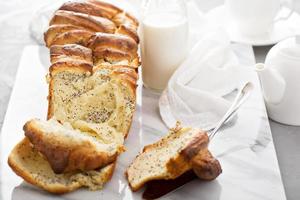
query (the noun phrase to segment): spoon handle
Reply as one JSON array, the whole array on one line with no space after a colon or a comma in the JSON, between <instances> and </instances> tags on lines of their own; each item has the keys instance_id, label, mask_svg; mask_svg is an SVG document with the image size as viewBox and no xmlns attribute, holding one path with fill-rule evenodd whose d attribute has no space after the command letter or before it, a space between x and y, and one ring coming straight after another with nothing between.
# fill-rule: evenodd
<instances>
[{"instance_id":1,"label":"spoon handle","mask_svg":"<svg viewBox=\"0 0 300 200\"><path fill-rule=\"evenodd\" d=\"M235 99L230 107L221 120L219 121L217 125L209 135L209 139L212 140L213 138L225 122L236 114L241 105L245 102L250 95L251 91L252 91L254 86L253 85L251 82L247 82L238 93Z\"/></svg>"}]
</instances>

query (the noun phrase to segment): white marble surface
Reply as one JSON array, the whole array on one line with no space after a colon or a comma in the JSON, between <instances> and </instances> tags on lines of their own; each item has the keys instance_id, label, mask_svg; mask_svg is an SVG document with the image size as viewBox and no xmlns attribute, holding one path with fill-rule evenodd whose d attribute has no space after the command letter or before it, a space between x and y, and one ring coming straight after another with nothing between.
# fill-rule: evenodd
<instances>
[{"instance_id":1,"label":"white marble surface","mask_svg":"<svg viewBox=\"0 0 300 200\"><path fill-rule=\"evenodd\" d=\"M12 0L8 1L0 0L0 24L1 28L0 35L0 105L0 126L2 125L4 116L7 109L7 105L15 79L16 72L22 51L25 45L30 44L34 44L34 41L29 37L28 26L29 21L34 10L41 6L46 1L32 0L28 0L24 1L20 0ZM300 199L300 193L299 189L300 181L300 167L299 169L300 158L299 154L300 150L300 134L299 136L300 128L296 127L285 126L271 121L271 127L280 166L282 176L288 200L296 200ZM222 3L222 0L212 0L208 1L204 0L197 0L201 9L206 11ZM259 48L254 48L256 59L259 61L263 61L266 53L270 47L261 47ZM14 194L24 199L28 199L26 195L17 187ZM296 10L300 10L300 0L295 0L295 6ZM23 183L22 186L33 192L36 191L28 185ZM267 120L262 120L262 126L267 126ZM1 190L0 195L0 200L3 195ZM4 175L9 178L9 174ZM4 142L10 142L10 139Z\"/></svg>"},{"instance_id":2,"label":"white marble surface","mask_svg":"<svg viewBox=\"0 0 300 200\"><path fill-rule=\"evenodd\" d=\"M61 196L53 196L25 183L11 171L6 162L9 152L18 141L23 137L22 126L26 120L34 117L45 118L47 106L47 85L43 79L49 64L47 60L49 53L45 47L29 46L24 51L20 64L15 85L8 108L2 130L1 151L1 192L3 199L38 199L77 199L93 199L97 198L104 199L140 199L141 192L135 193L131 192L124 177L124 171L144 145L154 142L164 135L167 130L160 118L158 110L158 102L159 94L146 89L139 84L137 95L137 109L129 135L125 143L127 151L120 156L113 178L102 191L91 192L84 189ZM220 161L224 172L214 181L208 182L194 181L164 198L165 199L201 199L261 199L284 200L285 196L271 134L257 78L255 72L249 72L249 77L255 85L255 89L250 98L241 109L236 123L223 129L214 139L210 146L211 151ZM237 53L244 64L252 65L254 61L251 48L242 46Z\"/></svg>"}]
</instances>

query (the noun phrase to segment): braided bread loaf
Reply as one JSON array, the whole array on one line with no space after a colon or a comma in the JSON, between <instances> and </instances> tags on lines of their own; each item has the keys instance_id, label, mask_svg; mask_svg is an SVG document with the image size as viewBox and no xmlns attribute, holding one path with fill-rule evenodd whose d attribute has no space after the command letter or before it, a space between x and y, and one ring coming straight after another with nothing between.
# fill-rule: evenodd
<instances>
[{"instance_id":1,"label":"braided bread loaf","mask_svg":"<svg viewBox=\"0 0 300 200\"><path fill-rule=\"evenodd\" d=\"M48 30L45 34L45 40L47 47L49 47L55 44L72 44L70 43L80 44L86 47L86 43L89 39L92 34L98 32L109 33L121 35L125 35L133 39L137 43L139 43L139 38L137 34L138 21L131 15L116 7L110 4L102 2L95 0L88 0L84 2L68 2L62 5L59 10L55 12L54 16L50 22L50 26ZM80 38L76 37L81 34L73 31L83 31L86 33L90 33L90 35L84 33ZM63 37L67 40L62 40Z\"/></svg>"},{"instance_id":2,"label":"braided bread loaf","mask_svg":"<svg viewBox=\"0 0 300 200\"><path fill-rule=\"evenodd\" d=\"M48 77L49 84L48 109L48 121L34 119L27 122L24 127L26 138L19 143L10 154L8 162L12 169L25 180L46 190L53 193L63 193L72 191L80 187L85 186L91 189L100 189L112 176L118 154L123 151L123 142L129 131L135 106L135 93L137 78L137 69L140 64L137 52L139 40L137 33L138 21L132 16L116 6L96 0L87 0L83 2L68 2L62 5L55 13L49 24L49 28L44 35L46 46L50 48L50 56L51 64Z\"/></svg>"}]
</instances>

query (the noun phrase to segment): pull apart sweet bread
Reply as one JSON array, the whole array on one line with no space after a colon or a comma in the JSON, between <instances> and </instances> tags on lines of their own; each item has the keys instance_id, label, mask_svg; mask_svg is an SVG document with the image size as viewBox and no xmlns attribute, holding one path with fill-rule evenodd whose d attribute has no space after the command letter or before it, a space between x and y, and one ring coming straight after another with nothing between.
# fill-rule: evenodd
<instances>
[{"instance_id":1,"label":"pull apart sweet bread","mask_svg":"<svg viewBox=\"0 0 300 200\"><path fill-rule=\"evenodd\" d=\"M112 176L116 163L119 154L125 151L123 144L129 132L135 108L139 61L138 50L139 39L137 34L138 22L132 15L113 5L97 0L87 0L79 2L68 2L62 5L55 13L49 24L49 28L44 35L46 46L49 47L51 64L47 78L49 84L48 107L47 120L31 119L24 126L25 138L16 145L9 156L8 163L15 173L28 182L52 193L66 193L82 187L87 187L92 190L101 189L105 183L109 181ZM143 185L151 180L164 179L175 179L191 169L202 179L211 180L217 177L221 172L220 164L207 149L208 137L206 133L197 129L177 127L170 131L168 135L152 145L147 145L127 169L126 174L130 186L133 191L139 190Z\"/></svg>"},{"instance_id":2,"label":"pull apart sweet bread","mask_svg":"<svg viewBox=\"0 0 300 200\"><path fill-rule=\"evenodd\" d=\"M135 107L136 98L135 93L138 76L137 69L140 63L137 52L138 46L138 37L136 33L138 24L135 18L116 6L96 0L89 0L81 2L68 2L62 5L55 13L49 24L49 28L44 35L46 46L50 48L50 55L51 65L47 79L49 84L48 107L48 120L33 119L28 121L24 126L25 138L14 148L9 157L8 162L13 170L26 181L53 193L62 193L69 192L81 187L87 187L93 190L102 188L105 183L110 180L113 173L118 155L125 150L123 143L129 132Z\"/></svg>"}]
</instances>

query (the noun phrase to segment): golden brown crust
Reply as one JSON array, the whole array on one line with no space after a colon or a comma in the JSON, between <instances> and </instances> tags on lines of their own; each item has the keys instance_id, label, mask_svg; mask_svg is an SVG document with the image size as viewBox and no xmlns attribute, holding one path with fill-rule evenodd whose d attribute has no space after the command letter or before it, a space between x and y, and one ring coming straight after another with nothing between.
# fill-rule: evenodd
<instances>
[{"instance_id":1,"label":"golden brown crust","mask_svg":"<svg viewBox=\"0 0 300 200\"><path fill-rule=\"evenodd\" d=\"M54 137L50 135L55 133L53 132L49 133L42 130L38 124L38 120L30 120L24 125L24 129L25 135L39 152L40 152L45 156L54 172L59 174L60 173L64 173L74 171L79 169L83 171L90 170L103 167L115 161L118 154L118 151L117 151L111 155L104 151L98 151L96 145L87 140L83 141L80 143L69 143L64 139L68 137Z\"/></svg>"},{"instance_id":2,"label":"golden brown crust","mask_svg":"<svg viewBox=\"0 0 300 200\"><path fill-rule=\"evenodd\" d=\"M194 137L192 141L182 150L176 158L172 158L166 165L168 170L172 176L170 179L174 179L191 169L191 166L190 161L203 150L205 149L206 151L209 141L209 139L207 133L199 130L199 132L196 137ZM197 162L193 163L196 164L196 163Z\"/></svg>"},{"instance_id":3,"label":"golden brown crust","mask_svg":"<svg viewBox=\"0 0 300 200\"><path fill-rule=\"evenodd\" d=\"M119 74L125 74L132 78L132 80L136 83L138 79L138 75L135 70L128 66L121 66L115 65L110 68L114 68L114 73Z\"/></svg>"},{"instance_id":4,"label":"golden brown crust","mask_svg":"<svg viewBox=\"0 0 300 200\"><path fill-rule=\"evenodd\" d=\"M112 64L118 62L125 61L123 60L128 61L129 64L133 58L132 59L131 55L123 51L116 50L116 49L103 48L99 48L93 51L93 58L95 65L96 65L100 64L104 62L108 62Z\"/></svg>"},{"instance_id":5,"label":"golden brown crust","mask_svg":"<svg viewBox=\"0 0 300 200\"><path fill-rule=\"evenodd\" d=\"M90 15L102 17L110 19L111 18L116 14L116 11L113 10L106 6L101 5L101 6L91 2L85 1L87 2L67 2L62 5L59 9L60 10L65 10L70 11L87 14Z\"/></svg>"},{"instance_id":6,"label":"golden brown crust","mask_svg":"<svg viewBox=\"0 0 300 200\"><path fill-rule=\"evenodd\" d=\"M193 158L191 161L191 163L193 170L198 177L203 180L207 180L209 181L214 179L219 176L222 172L222 169L220 164L218 160L214 158L208 149L204 149L201 151L195 156Z\"/></svg>"},{"instance_id":7,"label":"golden brown crust","mask_svg":"<svg viewBox=\"0 0 300 200\"><path fill-rule=\"evenodd\" d=\"M131 76L127 74L121 73L119 75L118 71L116 74L117 74L118 80L119 78L123 85L126 84L131 90L134 97L135 97L135 93L137 85L136 83L136 79ZM128 130L126 135L127 137L128 132ZM114 76L113 74L112 76Z\"/></svg>"},{"instance_id":8,"label":"golden brown crust","mask_svg":"<svg viewBox=\"0 0 300 200\"><path fill-rule=\"evenodd\" d=\"M136 18L131 14L127 12L125 12L125 16L128 20L129 18L133 25L135 25L137 28L139 25L139 21L136 19L138 18ZM126 24L125 22L124 24Z\"/></svg>"},{"instance_id":9,"label":"golden brown crust","mask_svg":"<svg viewBox=\"0 0 300 200\"><path fill-rule=\"evenodd\" d=\"M175 160L171 160L169 164L168 170L173 171L173 174L175 174L175 178L183 174L178 172L178 169L186 169L186 171L192 169L199 178L203 180L212 180L219 176L222 172L221 166L218 160L214 158L208 149L207 149L209 141L208 135L204 132L201 132L204 134L200 134L199 137L194 138L189 144L181 153L184 156L179 157Z\"/></svg>"},{"instance_id":10,"label":"golden brown crust","mask_svg":"<svg viewBox=\"0 0 300 200\"><path fill-rule=\"evenodd\" d=\"M137 53L137 44L139 40L137 33L138 22L136 18L117 7L108 3L96 0L89 0L87 1L67 2L60 7L58 11L56 11L49 25L51 25L45 35L45 41L48 48L52 45L77 44L91 48L92 48L94 56L94 64L105 63L111 65L127 64L133 68L137 68L140 64ZM94 33L96 32L116 33L114 34L104 35L100 33ZM110 30L103 30L106 28L110 27L113 26ZM124 59L128 63L124 63ZM110 18L113 22L109 20Z\"/></svg>"},{"instance_id":11,"label":"golden brown crust","mask_svg":"<svg viewBox=\"0 0 300 200\"><path fill-rule=\"evenodd\" d=\"M115 33L118 34L126 35L127 36L133 39L137 43L139 43L139 39L136 28L129 24L124 24L120 25L118 29L117 29Z\"/></svg>"},{"instance_id":12,"label":"golden brown crust","mask_svg":"<svg viewBox=\"0 0 300 200\"><path fill-rule=\"evenodd\" d=\"M97 49L100 51L107 48L111 49L115 49L130 55L132 57L137 57L137 49L138 47L136 42L132 39L126 36L104 33L95 33L97 34L93 35L89 42L88 47L92 49L93 51L97 51Z\"/></svg>"},{"instance_id":13,"label":"golden brown crust","mask_svg":"<svg viewBox=\"0 0 300 200\"><path fill-rule=\"evenodd\" d=\"M181 151L180 155L175 159L171 159L167 166L168 170L174 175L171 179L174 179L181 175L192 168L192 169L199 178L205 180L212 180L221 174L222 171L221 166L218 160L214 158L210 152L207 148L208 147L209 139L207 133L200 131L198 137L194 138L187 146L186 148Z\"/></svg>"},{"instance_id":14,"label":"golden brown crust","mask_svg":"<svg viewBox=\"0 0 300 200\"><path fill-rule=\"evenodd\" d=\"M63 71L67 71L81 73L91 73L94 66L87 63L85 61L77 60L72 59L74 60L63 61L59 61L52 64L49 69L50 75L51 76L53 76L58 73Z\"/></svg>"},{"instance_id":15,"label":"golden brown crust","mask_svg":"<svg viewBox=\"0 0 300 200\"><path fill-rule=\"evenodd\" d=\"M92 53L92 51L88 48L84 47L80 45L74 44L68 44L64 45L55 45L51 46L50 51L50 57L51 63L56 63L54 62L61 61L67 59L72 59L84 61L91 65L93 64Z\"/></svg>"},{"instance_id":16,"label":"golden brown crust","mask_svg":"<svg viewBox=\"0 0 300 200\"><path fill-rule=\"evenodd\" d=\"M46 46L49 47L52 45L54 39L58 36L66 32L73 30L84 30L84 28L77 26L66 24L59 24L55 25L51 25L48 29L44 34L44 38Z\"/></svg>"},{"instance_id":17,"label":"golden brown crust","mask_svg":"<svg viewBox=\"0 0 300 200\"><path fill-rule=\"evenodd\" d=\"M190 160L200 152L201 150L206 149L207 149L209 141L209 139L207 133L203 131L199 130L198 137L196 137L182 150L181 154L189 160Z\"/></svg>"},{"instance_id":18,"label":"golden brown crust","mask_svg":"<svg viewBox=\"0 0 300 200\"><path fill-rule=\"evenodd\" d=\"M63 10L57 10L52 18L49 25L58 24L69 24L77 26L82 27L86 30L94 32L99 32L114 33L114 32L116 28L113 22L106 18L99 17L87 15L87 14Z\"/></svg>"},{"instance_id":19,"label":"golden brown crust","mask_svg":"<svg viewBox=\"0 0 300 200\"><path fill-rule=\"evenodd\" d=\"M87 0L86 2L94 5L102 9L106 10L106 11L111 13L111 17L108 18L110 18L118 13L123 12L122 9L119 8L109 3L97 0Z\"/></svg>"},{"instance_id":20,"label":"golden brown crust","mask_svg":"<svg viewBox=\"0 0 300 200\"><path fill-rule=\"evenodd\" d=\"M85 30L71 30L58 35L53 39L52 43L49 43L49 46L56 45L72 44L76 44L84 46L86 46L88 42L93 35L93 33L89 31Z\"/></svg>"},{"instance_id":21,"label":"golden brown crust","mask_svg":"<svg viewBox=\"0 0 300 200\"><path fill-rule=\"evenodd\" d=\"M119 13L112 18L112 21L115 23L117 27L121 26L123 24L129 24L135 27L138 27L139 26L139 22L138 21L135 17L130 14L126 12L121 12L123 13Z\"/></svg>"}]
</instances>

